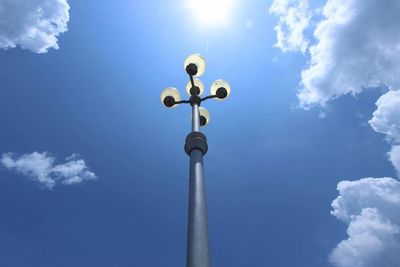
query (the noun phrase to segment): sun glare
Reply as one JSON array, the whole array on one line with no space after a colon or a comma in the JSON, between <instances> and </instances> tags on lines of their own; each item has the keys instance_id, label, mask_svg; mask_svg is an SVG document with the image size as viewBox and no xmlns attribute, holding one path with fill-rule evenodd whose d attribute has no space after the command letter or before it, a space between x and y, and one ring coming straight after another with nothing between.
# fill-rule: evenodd
<instances>
[{"instance_id":1,"label":"sun glare","mask_svg":"<svg viewBox=\"0 0 400 267\"><path fill-rule=\"evenodd\" d=\"M199 19L202 24L207 25L215 25L226 26L229 22L229 17L231 14L233 6L233 0L189 0L189 4L190 12Z\"/></svg>"}]
</instances>

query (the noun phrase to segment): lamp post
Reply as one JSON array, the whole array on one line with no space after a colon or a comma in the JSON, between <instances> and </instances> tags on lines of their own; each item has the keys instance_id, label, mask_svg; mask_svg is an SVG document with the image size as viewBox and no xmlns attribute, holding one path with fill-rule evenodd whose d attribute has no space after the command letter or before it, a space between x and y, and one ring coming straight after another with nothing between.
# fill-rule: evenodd
<instances>
[{"instance_id":1,"label":"lamp post","mask_svg":"<svg viewBox=\"0 0 400 267\"><path fill-rule=\"evenodd\" d=\"M186 138L185 151L190 157L189 201L188 218L187 259L186 267L210 267L210 263L207 214L205 190L203 156L207 153L208 148L206 136L200 132L200 127L207 125L210 121L210 115L208 111L200 106L205 100L211 99L224 100L229 97L231 89L228 83L223 80L217 80L211 86L211 95L202 98L201 96L204 91L204 85L197 77L201 76L204 72L206 66L205 61L201 55L197 54L192 54L185 60L184 67L190 79L186 86L186 91L190 97L188 100L181 100L179 91L177 89L170 87L164 90L161 94L161 101L165 107L172 108L180 104L190 104L192 108L192 131Z\"/></svg>"}]
</instances>

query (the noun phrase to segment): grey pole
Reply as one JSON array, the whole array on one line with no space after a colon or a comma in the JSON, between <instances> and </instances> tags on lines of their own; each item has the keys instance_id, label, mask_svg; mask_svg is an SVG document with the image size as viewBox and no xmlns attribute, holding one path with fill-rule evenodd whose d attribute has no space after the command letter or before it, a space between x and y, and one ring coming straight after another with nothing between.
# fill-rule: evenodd
<instances>
[{"instance_id":1,"label":"grey pole","mask_svg":"<svg viewBox=\"0 0 400 267\"><path fill-rule=\"evenodd\" d=\"M199 132L200 130L200 117L199 108L199 104L195 103L193 103L192 106L192 132Z\"/></svg>"},{"instance_id":2,"label":"grey pole","mask_svg":"<svg viewBox=\"0 0 400 267\"><path fill-rule=\"evenodd\" d=\"M204 175L203 156L207 151L207 145L206 138L200 131L200 122L199 105L195 102L192 106L192 133L187 136L185 150L190 156L190 170L189 193L188 229L187 252L187 267L210 267L207 214Z\"/></svg>"}]
</instances>

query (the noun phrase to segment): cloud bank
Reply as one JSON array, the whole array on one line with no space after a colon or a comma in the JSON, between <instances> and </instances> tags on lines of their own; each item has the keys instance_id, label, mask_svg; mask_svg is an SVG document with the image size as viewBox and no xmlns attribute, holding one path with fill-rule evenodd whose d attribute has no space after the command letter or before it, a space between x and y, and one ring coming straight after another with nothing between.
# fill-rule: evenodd
<instances>
[{"instance_id":1,"label":"cloud bank","mask_svg":"<svg viewBox=\"0 0 400 267\"><path fill-rule=\"evenodd\" d=\"M331 214L348 225L347 232L348 238L339 243L330 256L330 261L335 265L339 267L396 267L400 265L400 182L392 178L365 178L357 181L342 181L338 185L339 196L332 202L332 209Z\"/></svg>"},{"instance_id":2,"label":"cloud bank","mask_svg":"<svg viewBox=\"0 0 400 267\"><path fill-rule=\"evenodd\" d=\"M384 87L391 89L400 88L400 60L400 35L398 34L400 25L400 0L333 0L327 1L322 10L322 14L308 10L307 0L290 1L286 0L275 0L271 8L279 17L279 21L276 27L278 42L276 46L285 51L305 51L305 41L293 42L288 41L286 46L284 40L304 40L303 33L310 23L306 23L308 15L302 15L304 22L289 18L297 16L291 14L317 14L323 18L318 20L314 19L316 26L311 37L313 45L308 47L309 64L302 72L300 87L298 94L300 105L305 109L317 104L323 105L330 100L346 94L357 94L369 88ZM282 25L288 25L286 30L282 30Z\"/></svg>"},{"instance_id":3,"label":"cloud bank","mask_svg":"<svg viewBox=\"0 0 400 267\"><path fill-rule=\"evenodd\" d=\"M57 37L62 33L68 30L67 25L69 18L69 6L67 0L0 0L0 48L6 49L18 46L36 53L46 53L50 48L59 49Z\"/></svg>"},{"instance_id":4,"label":"cloud bank","mask_svg":"<svg viewBox=\"0 0 400 267\"><path fill-rule=\"evenodd\" d=\"M56 159L46 152L40 153L34 152L30 154L25 154L21 156L17 156L12 153L7 153L2 155L0 162L7 169L16 171L18 173L26 176L35 181L47 189L51 189L58 184L71 185L78 184L87 180L92 180L97 178L95 174L87 167L85 161L75 154L65 159L66 163L55 165Z\"/></svg>"}]
</instances>

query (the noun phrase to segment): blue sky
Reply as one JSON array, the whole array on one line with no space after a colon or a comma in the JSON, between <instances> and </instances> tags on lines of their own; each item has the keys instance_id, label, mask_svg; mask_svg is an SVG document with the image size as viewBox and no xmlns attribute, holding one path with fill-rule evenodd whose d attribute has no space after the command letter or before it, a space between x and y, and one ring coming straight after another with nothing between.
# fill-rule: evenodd
<instances>
[{"instance_id":1,"label":"blue sky","mask_svg":"<svg viewBox=\"0 0 400 267\"><path fill-rule=\"evenodd\" d=\"M182 63L190 53L201 53L207 60L207 71L201 79L207 87L216 79L225 78L233 88L229 101L208 101L203 105L211 112L212 122L203 129L209 140L209 150L205 160L212 266L299 267L357 266L396 266L400 261L393 253L400 243L398 231L383 238L371 223L361 235L366 233L382 243L381 250L370 253L373 257L363 261L362 255L368 248L358 246L360 258L351 255L338 244L347 240L360 221L375 222L365 213L372 209L380 212L383 222L391 222L394 228L400 224L400 218L386 216L387 203L363 199L362 191L376 200L375 182L384 181L383 190L393 188L394 196L400 198L400 190L397 180L378 180L382 177L397 177L396 166L395 148L400 140L398 120L399 102L385 106L385 100L396 100L398 75L394 64L377 64L377 69L358 71L346 75L351 66L358 70L365 65L365 58L375 62L383 56L358 47L359 54L350 53L352 42L345 43L347 50L331 48L331 56L338 57L327 65L315 50L330 51L317 46L329 40L340 45L348 31L341 32L329 25L337 35L329 38L315 30L322 21L333 19L328 11L323 15L320 8L328 6L323 0L306 8L301 6L308 1L274 1L282 7L282 13L269 11L273 1L236 1L229 13L226 26L217 22L205 25L184 1L93 1L68 0L69 11L65 5L48 7L49 17L58 15L65 20L65 25L47 33L58 38L26 41L18 34L18 16L7 29L4 6L21 16L21 28L33 26L32 21L24 21L18 6L7 0L0 0L0 46L0 123L0 152L3 156L0 171L0 265L9 267L152 266L181 266L185 265L188 180L188 158L183 150L184 138L190 130L190 109L185 105L169 111L160 104L159 93L168 86L178 87L183 96L187 78ZM52 166L25 165L19 159L34 152ZM374 10L377 1L348 1L363 15ZM344 180L356 181L354 190L346 191L345 183L337 206L330 205L338 197L337 184ZM360 16L352 15L342 29L361 27L360 38L373 35L356 23ZM301 72L316 66L333 65L335 70L323 75L310 71L308 76L301 76ZM400 26L399 19L374 17L377 25ZM392 47L400 43L396 35L384 44L394 57L400 52ZM277 47L276 27L280 18L284 39ZM352 212L340 205L344 199L361 206ZM54 187L40 181L38 171L56 182ZM354 56L350 65L344 64L345 50ZM389 205L392 212L399 211L400 204L395 201ZM341 262L338 255L345 255L356 262ZM296 13L295 20L287 19L291 7ZM41 7L43 1L35 1L31 10ZM392 9L396 1L389 1L383 8ZM390 261L379 264L387 255L393 255ZM381 117L392 119L394 123L382 122ZM297 29L303 18L307 27ZM394 78L378 74L392 72ZM71 176L72 165L79 170ZM62 0L51 0L55 3L67 3Z\"/></svg>"}]
</instances>

